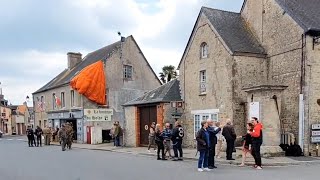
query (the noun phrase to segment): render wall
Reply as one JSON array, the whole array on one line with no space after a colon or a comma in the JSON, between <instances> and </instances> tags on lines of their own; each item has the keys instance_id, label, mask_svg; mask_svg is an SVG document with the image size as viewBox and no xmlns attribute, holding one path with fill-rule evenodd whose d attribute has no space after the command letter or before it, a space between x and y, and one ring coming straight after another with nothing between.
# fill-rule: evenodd
<instances>
[{"instance_id":1,"label":"render wall","mask_svg":"<svg viewBox=\"0 0 320 180\"><path fill-rule=\"evenodd\" d=\"M132 37L131 36L123 43L122 50L122 56L120 60L120 50L115 53L106 61L106 65L105 67L106 71L107 99L107 103L110 108L114 110L114 114L112 117L112 121L108 122L101 122L98 124L104 128L102 129L110 129L112 126L114 121L119 121L122 126L126 126L125 122L125 117L123 104L143 95L144 93L154 89L160 86L160 82L153 72L151 68L143 57L142 53L139 49ZM133 67L132 79L128 80L123 78L123 65L129 65ZM84 97L83 99L84 103L84 108L97 108L97 104L93 103Z\"/></svg>"},{"instance_id":2,"label":"render wall","mask_svg":"<svg viewBox=\"0 0 320 180\"><path fill-rule=\"evenodd\" d=\"M126 107L125 108L125 121L126 125L125 130L125 145L131 147L135 147L137 139L136 138L137 134L136 133L140 131L137 131L136 122L136 118L137 114L136 113L137 107L133 106L128 106Z\"/></svg>"}]
</instances>

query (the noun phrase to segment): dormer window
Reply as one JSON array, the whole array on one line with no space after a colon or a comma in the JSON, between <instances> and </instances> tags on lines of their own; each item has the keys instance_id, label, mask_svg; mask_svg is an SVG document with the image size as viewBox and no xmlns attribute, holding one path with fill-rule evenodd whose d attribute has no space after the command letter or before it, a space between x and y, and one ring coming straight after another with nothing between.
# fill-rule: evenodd
<instances>
[{"instance_id":1,"label":"dormer window","mask_svg":"<svg viewBox=\"0 0 320 180\"><path fill-rule=\"evenodd\" d=\"M207 43L203 42L201 45L200 51L201 49L200 54L201 59L209 57L208 56L208 47Z\"/></svg>"}]
</instances>

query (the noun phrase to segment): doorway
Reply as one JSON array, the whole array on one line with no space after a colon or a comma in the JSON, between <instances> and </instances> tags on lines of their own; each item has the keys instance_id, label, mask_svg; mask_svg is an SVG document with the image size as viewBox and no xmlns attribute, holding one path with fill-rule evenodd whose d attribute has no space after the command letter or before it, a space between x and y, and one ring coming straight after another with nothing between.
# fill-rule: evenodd
<instances>
[{"instance_id":1,"label":"doorway","mask_svg":"<svg viewBox=\"0 0 320 180\"><path fill-rule=\"evenodd\" d=\"M74 131L73 136L73 140L77 140L77 120L75 119L69 119L67 120L66 121L66 122L72 124L73 130Z\"/></svg>"},{"instance_id":2,"label":"doorway","mask_svg":"<svg viewBox=\"0 0 320 180\"><path fill-rule=\"evenodd\" d=\"M153 122L157 122L157 110L156 106L150 106L146 107L140 107L140 145L142 146L144 146L148 145L148 141L149 131L150 126L152 123Z\"/></svg>"}]
</instances>

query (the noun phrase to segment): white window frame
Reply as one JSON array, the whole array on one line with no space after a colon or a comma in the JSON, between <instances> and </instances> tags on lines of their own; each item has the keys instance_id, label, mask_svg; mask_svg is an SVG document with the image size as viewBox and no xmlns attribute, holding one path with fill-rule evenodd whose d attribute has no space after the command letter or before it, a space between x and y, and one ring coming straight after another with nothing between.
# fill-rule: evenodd
<instances>
[{"instance_id":1,"label":"white window frame","mask_svg":"<svg viewBox=\"0 0 320 180\"><path fill-rule=\"evenodd\" d=\"M70 107L75 107L75 92L76 91L72 90L70 92Z\"/></svg>"},{"instance_id":2,"label":"white window frame","mask_svg":"<svg viewBox=\"0 0 320 180\"><path fill-rule=\"evenodd\" d=\"M208 58L208 47L207 43L203 42L201 45L200 52L201 56L200 54L201 59Z\"/></svg>"},{"instance_id":3,"label":"white window frame","mask_svg":"<svg viewBox=\"0 0 320 180\"><path fill-rule=\"evenodd\" d=\"M201 128L201 122L204 120L206 120L210 118L211 119L215 122L219 122L219 116L218 112L208 112L206 113L200 113L194 114L194 139L196 139L196 135L197 133ZM195 118L198 117L199 117L199 120Z\"/></svg>"},{"instance_id":4,"label":"white window frame","mask_svg":"<svg viewBox=\"0 0 320 180\"><path fill-rule=\"evenodd\" d=\"M53 103L52 101L53 104L52 105L53 110L55 110L57 108L56 103L56 98L55 100L56 93L53 93L52 96Z\"/></svg>"},{"instance_id":5,"label":"white window frame","mask_svg":"<svg viewBox=\"0 0 320 180\"><path fill-rule=\"evenodd\" d=\"M61 92L60 96L61 100L61 106L62 108L66 107L65 100L65 92Z\"/></svg>"}]
</instances>

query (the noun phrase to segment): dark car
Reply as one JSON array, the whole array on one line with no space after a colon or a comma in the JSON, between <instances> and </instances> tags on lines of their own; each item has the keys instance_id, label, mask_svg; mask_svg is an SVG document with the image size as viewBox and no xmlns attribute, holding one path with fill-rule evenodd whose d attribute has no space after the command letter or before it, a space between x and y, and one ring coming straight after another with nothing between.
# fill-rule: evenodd
<instances>
[{"instance_id":1,"label":"dark car","mask_svg":"<svg viewBox=\"0 0 320 180\"><path fill-rule=\"evenodd\" d=\"M0 138L2 138L3 134L3 133L0 129Z\"/></svg>"}]
</instances>

